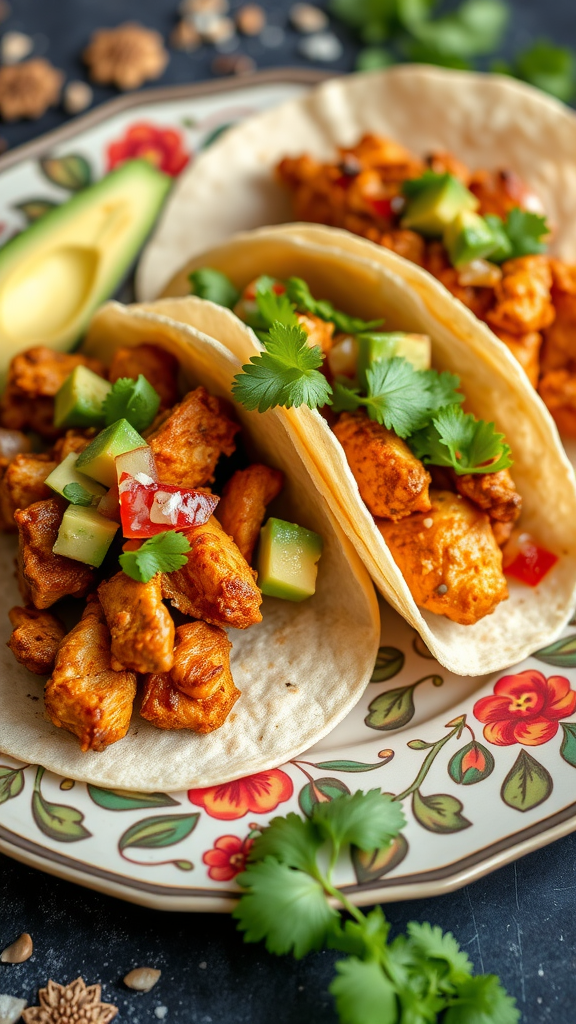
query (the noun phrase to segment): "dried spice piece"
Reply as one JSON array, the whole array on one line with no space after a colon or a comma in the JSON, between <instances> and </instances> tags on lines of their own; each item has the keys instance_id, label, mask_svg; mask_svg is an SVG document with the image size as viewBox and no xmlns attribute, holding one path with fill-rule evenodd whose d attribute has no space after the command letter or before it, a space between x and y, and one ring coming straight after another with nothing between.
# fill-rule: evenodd
<instances>
[{"instance_id":1,"label":"dried spice piece","mask_svg":"<svg viewBox=\"0 0 576 1024\"><path fill-rule=\"evenodd\" d=\"M33 943L31 937L28 933L22 933L14 942L4 949L0 956L0 962L4 963L13 964L23 963L31 957L33 952Z\"/></svg>"},{"instance_id":2,"label":"dried spice piece","mask_svg":"<svg viewBox=\"0 0 576 1024\"><path fill-rule=\"evenodd\" d=\"M135 22L127 22L113 29L101 29L93 33L89 45L84 51L83 58L89 69L90 79L99 84L113 84L123 91L140 87L145 81L157 78L162 74L168 62L169 57L160 34Z\"/></svg>"},{"instance_id":3,"label":"dried spice piece","mask_svg":"<svg viewBox=\"0 0 576 1024\"><path fill-rule=\"evenodd\" d=\"M40 1005L23 1010L22 1017L24 1024L108 1024L118 1014L118 1008L110 1004L101 1002L101 985L86 986L81 977L65 987L49 979L46 988L38 990Z\"/></svg>"},{"instance_id":4,"label":"dried spice piece","mask_svg":"<svg viewBox=\"0 0 576 1024\"><path fill-rule=\"evenodd\" d=\"M186 52L192 52L200 46L201 42L200 34L193 24L183 19L174 27L169 38L169 44L172 48Z\"/></svg>"},{"instance_id":5,"label":"dried spice piece","mask_svg":"<svg viewBox=\"0 0 576 1024\"><path fill-rule=\"evenodd\" d=\"M289 13L290 22L295 30L304 34L319 32L325 29L328 24L328 18L325 12L317 6L306 3L297 3L291 9Z\"/></svg>"},{"instance_id":6,"label":"dried spice piece","mask_svg":"<svg viewBox=\"0 0 576 1024\"><path fill-rule=\"evenodd\" d=\"M25 118L35 119L41 117L49 107L58 103L64 78L64 74L43 58L36 58L20 64L0 68L0 115L4 121L14 121Z\"/></svg>"},{"instance_id":7,"label":"dried spice piece","mask_svg":"<svg viewBox=\"0 0 576 1024\"><path fill-rule=\"evenodd\" d=\"M9 65L18 63L28 56L32 52L34 45L32 38L27 34L17 31L9 31L4 34L0 42L0 57L3 65Z\"/></svg>"},{"instance_id":8,"label":"dried spice piece","mask_svg":"<svg viewBox=\"0 0 576 1024\"><path fill-rule=\"evenodd\" d=\"M161 970L146 967L132 969L124 978L124 983L127 987L136 991L147 992L151 990L157 983L161 975Z\"/></svg>"},{"instance_id":9,"label":"dried spice piece","mask_svg":"<svg viewBox=\"0 0 576 1024\"><path fill-rule=\"evenodd\" d=\"M0 994L0 1024L15 1024L21 1018L22 1012L25 1008L27 1004L26 1000L16 998L6 994Z\"/></svg>"},{"instance_id":10,"label":"dried spice piece","mask_svg":"<svg viewBox=\"0 0 576 1024\"><path fill-rule=\"evenodd\" d=\"M246 4L237 11L235 16L237 28L242 34L250 36L258 36L266 24L266 13L260 5L256 4Z\"/></svg>"},{"instance_id":11,"label":"dried spice piece","mask_svg":"<svg viewBox=\"0 0 576 1024\"><path fill-rule=\"evenodd\" d=\"M212 72L217 75L242 75L250 73L255 70L255 63L253 59L246 55L240 54L238 55L223 55L216 57L212 63L211 68Z\"/></svg>"},{"instance_id":12,"label":"dried spice piece","mask_svg":"<svg viewBox=\"0 0 576 1024\"><path fill-rule=\"evenodd\" d=\"M88 108L91 104L93 99L93 92L90 86L86 83L80 80L76 80L68 83L65 88L63 98L63 105L66 112L72 115L77 114Z\"/></svg>"}]
</instances>

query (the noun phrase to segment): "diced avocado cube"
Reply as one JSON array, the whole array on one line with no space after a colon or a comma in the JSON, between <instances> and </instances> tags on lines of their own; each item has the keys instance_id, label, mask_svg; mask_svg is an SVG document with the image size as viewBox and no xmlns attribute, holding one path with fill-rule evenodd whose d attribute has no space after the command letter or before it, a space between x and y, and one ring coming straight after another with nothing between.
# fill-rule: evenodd
<instances>
[{"instance_id":1,"label":"diced avocado cube","mask_svg":"<svg viewBox=\"0 0 576 1024\"><path fill-rule=\"evenodd\" d=\"M423 370L431 368L431 339L428 335L413 333L407 333L403 334L399 334L397 347L395 355L404 358L412 365L415 370Z\"/></svg>"},{"instance_id":2,"label":"diced avocado cube","mask_svg":"<svg viewBox=\"0 0 576 1024\"><path fill-rule=\"evenodd\" d=\"M413 198L409 198L402 221L402 226L432 237L442 235L446 227L464 210L476 210L479 204L477 199L460 180L451 175L444 175L422 188Z\"/></svg>"},{"instance_id":3,"label":"diced avocado cube","mask_svg":"<svg viewBox=\"0 0 576 1024\"><path fill-rule=\"evenodd\" d=\"M111 388L111 384L83 365L78 365L66 379L55 396L54 423L55 427L82 427L101 426L104 422L103 402Z\"/></svg>"},{"instance_id":4,"label":"diced avocado cube","mask_svg":"<svg viewBox=\"0 0 576 1024\"><path fill-rule=\"evenodd\" d=\"M504 262L512 255L513 247L506 231L502 220L498 215L489 214L484 217L492 232L494 241L494 247L490 253L490 261L498 264Z\"/></svg>"},{"instance_id":5,"label":"diced avocado cube","mask_svg":"<svg viewBox=\"0 0 576 1024\"><path fill-rule=\"evenodd\" d=\"M367 384L366 371L376 363L389 359L395 356L402 357L412 364L415 369L428 369L431 365L431 342L429 336L400 332L391 332L387 333L362 333L357 335L358 353L356 375L362 389L366 390Z\"/></svg>"},{"instance_id":6,"label":"diced avocado cube","mask_svg":"<svg viewBox=\"0 0 576 1024\"><path fill-rule=\"evenodd\" d=\"M257 565L258 575L258 584L263 594L288 600L299 602L315 594L318 563L322 552L323 542L319 535L298 525L270 517L261 531Z\"/></svg>"},{"instance_id":7,"label":"diced avocado cube","mask_svg":"<svg viewBox=\"0 0 576 1024\"><path fill-rule=\"evenodd\" d=\"M103 516L93 508L76 505L70 505L65 511L53 549L54 553L97 567L101 565L120 525Z\"/></svg>"},{"instance_id":8,"label":"diced avocado cube","mask_svg":"<svg viewBox=\"0 0 576 1024\"><path fill-rule=\"evenodd\" d=\"M129 423L126 419L121 419L100 432L88 446L79 454L75 468L108 487L116 483L116 473L115 460L116 456L139 447L146 446L146 442Z\"/></svg>"},{"instance_id":9,"label":"diced avocado cube","mask_svg":"<svg viewBox=\"0 0 576 1024\"><path fill-rule=\"evenodd\" d=\"M63 490L71 484L79 485L93 497L102 497L106 492L106 488L88 476L78 472L76 468L78 453L70 453L50 474L44 482L59 495L66 497Z\"/></svg>"},{"instance_id":10,"label":"diced avocado cube","mask_svg":"<svg viewBox=\"0 0 576 1024\"><path fill-rule=\"evenodd\" d=\"M491 254L495 245L495 240L493 232L489 225L482 217L471 211L467 210L460 213L444 232L444 243L449 255L452 265L459 270L474 260L483 258Z\"/></svg>"}]
</instances>

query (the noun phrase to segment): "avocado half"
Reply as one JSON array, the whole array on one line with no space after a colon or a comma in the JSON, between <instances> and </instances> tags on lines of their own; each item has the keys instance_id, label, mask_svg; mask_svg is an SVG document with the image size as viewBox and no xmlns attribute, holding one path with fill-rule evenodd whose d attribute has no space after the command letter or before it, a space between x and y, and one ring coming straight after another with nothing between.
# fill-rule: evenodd
<instances>
[{"instance_id":1,"label":"avocado half","mask_svg":"<svg viewBox=\"0 0 576 1024\"><path fill-rule=\"evenodd\" d=\"M173 180L144 160L133 160L126 163L45 215L0 249L0 383L4 381L9 362L20 351L34 344L42 344L58 350L70 350L81 336L97 306L112 295L135 258L154 222Z\"/></svg>"}]
</instances>

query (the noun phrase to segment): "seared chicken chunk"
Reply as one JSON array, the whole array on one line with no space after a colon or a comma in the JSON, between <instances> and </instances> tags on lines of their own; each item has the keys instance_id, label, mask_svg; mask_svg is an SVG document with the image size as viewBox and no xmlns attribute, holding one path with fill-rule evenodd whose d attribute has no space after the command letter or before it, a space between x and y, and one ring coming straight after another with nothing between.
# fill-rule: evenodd
<instances>
[{"instance_id":1,"label":"seared chicken chunk","mask_svg":"<svg viewBox=\"0 0 576 1024\"><path fill-rule=\"evenodd\" d=\"M205 700L215 694L217 690L223 687L229 688L230 664L230 650L232 646L225 631L220 627L198 621L180 626L176 629L176 643L174 649L174 663L170 673L171 682L183 693L197 700Z\"/></svg>"},{"instance_id":2,"label":"seared chicken chunk","mask_svg":"<svg viewBox=\"0 0 576 1024\"><path fill-rule=\"evenodd\" d=\"M189 729L198 733L205 734L222 727L240 694L234 684L231 674L228 672L216 692L206 699L200 700L189 697L174 685L169 674L153 675L147 676L144 683L143 698L140 715L158 728L170 730Z\"/></svg>"},{"instance_id":3,"label":"seared chicken chunk","mask_svg":"<svg viewBox=\"0 0 576 1024\"><path fill-rule=\"evenodd\" d=\"M541 379L539 385L539 393L554 419L560 432L566 436L576 438L576 375L564 369L547 372Z\"/></svg>"},{"instance_id":4,"label":"seared chicken chunk","mask_svg":"<svg viewBox=\"0 0 576 1024\"><path fill-rule=\"evenodd\" d=\"M310 313L303 314L297 313L297 319L300 327L304 330L308 337L308 344L311 348L315 347L319 347L325 356L333 346L334 323L326 321L315 315Z\"/></svg>"},{"instance_id":5,"label":"seared chicken chunk","mask_svg":"<svg viewBox=\"0 0 576 1024\"><path fill-rule=\"evenodd\" d=\"M89 428L83 429L73 428L66 431L63 437L59 438L55 443L52 449L51 457L58 463L62 462L70 454L80 454L88 445L98 432L96 428Z\"/></svg>"},{"instance_id":6,"label":"seared chicken chunk","mask_svg":"<svg viewBox=\"0 0 576 1024\"><path fill-rule=\"evenodd\" d=\"M525 371L533 387L537 387L540 369L540 352L542 344L542 334L537 331L533 331L522 334L512 334L499 328L493 327L494 332L506 345Z\"/></svg>"},{"instance_id":7,"label":"seared chicken chunk","mask_svg":"<svg viewBox=\"0 0 576 1024\"><path fill-rule=\"evenodd\" d=\"M231 455L235 448L234 437L241 427L228 416L226 403L220 399L211 395L201 386L187 394L183 401L173 409L170 415L147 439L154 453L159 476L163 483L172 483L183 487L194 488L212 481L215 467L221 454Z\"/></svg>"},{"instance_id":8,"label":"seared chicken chunk","mask_svg":"<svg viewBox=\"0 0 576 1024\"><path fill-rule=\"evenodd\" d=\"M18 575L20 588L25 601L31 601L37 609L45 609L64 596L83 597L94 582L94 570L84 563L56 554L52 551L67 503L55 498L36 502L25 509L18 509L14 516L19 532Z\"/></svg>"},{"instance_id":9,"label":"seared chicken chunk","mask_svg":"<svg viewBox=\"0 0 576 1024\"><path fill-rule=\"evenodd\" d=\"M471 625L493 612L497 605L508 596L506 580L502 571L502 554L495 540L488 516L469 501L450 492L433 490L430 495L431 507L428 512L415 514L395 523L381 520L378 526L418 605L463 625Z\"/></svg>"},{"instance_id":10,"label":"seared chicken chunk","mask_svg":"<svg viewBox=\"0 0 576 1024\"><path fill-rule=\"evenodd\" d=\"M262 464L254 464L245 469L235 472L224 488L221 499L216 511L216 515L225 532L231 536L246 561L250 563L266 511L266 507L281 491L283 484L283 474L279 471Z\"/></svg>"},{"instance_id":11,"label":"seared chicken chunk","mask_svg":"<svg viewBox=\"0 0 576 1024\"><path fill-rule=\"evenodd\" d=\"M426 250L425 241L423 237L414 231L407 229L396 229L389 232L385 232L379 239L379 243L397 254L421 266L425 266Z\"/></svg>"},{"instance_id":12,"label":"seared chicken chunk","mask_svg":"<svg viewBox=\"0 0 576 1024\"><path fill-rule=\"evenodd\" d=\"M46 675L52 672L58 648L66 633L64 626L58 618L50 612L37 610L33 607L20 607L16 606L9 611L10 622L14 628L8 644L17 661L24 665L30 671L39 675Z\"/></svg>"},{"instance_id":13,"label":"seared chicken chunk","mask_svg":"<svg viewBox=\"0 0 576 1024\"><path fill-rule=\"evenodd\" d=\"M113 357L109 372L109 379L112 383L121 378L129 378L136 380L141 373L158 393L161 399L161 409L169 408L178 401L178 387L177 383L178 363L177 358L161 347L151 344L142 344L134 347L117 349Z\"/></svg>"},{"instance_id":14,"label":"seared chicken chunk","mask_svg":"<svg viewBox=\"0 0 576 1024\"><path fill-rule=\"evenodd\" d=\"M574 374L576 370L576 294L558 292L554 297L554 304L556 315L554 322L545 330L541 363L543 374L560 369L567 369Z\"/></svg>"},{"instance_id":15,"label":"seared chicken chunk","mask_svg":"<svg viewBox=\"0 0 576 1024\"><path fill-rule=\"evenodd\" d=\"M110 579L101 583L98 589L98 594L111 635L111 665L114 670L129 669L139 673L166 672L173 666L174 625L171 615L162 602L161 579L158 574L147 583L142 583L132 579L123 572L118 572Z\"/></svg>"},{"instance_id":16,"label":"seared chicken chunk","mask_svg":"<svg viewBox=\"0 0 576 1024\"><path fill-rule=\"evenodd\" d=\"M458 492L473 502L493 519L502 522L514 522L520 517L522 506L522 499L516 489L509 470L505 469L494 473L458 475L454 473L454 481Z\"/></svg>"},{"instance_id":17,"label":"seared chicken chunk","mask_svg":"<svg viewBox=\"0 0 576 1024\"><path fill-rule=\"evenodd\" d=\"M213 515L205 524L186 531L185 535L192 547L187 556L187 563L183 568L162 576L162 594L178 609L186 615L216 625L230 626L243 629L261 621L260 605L263 597L255 582L255 574L241 554L233 540L226 534Z\"/></svg>"},{"instance_id":18,"label":"seared chicken chunk","mask_svg":"<svg viewBox=\"0 0 576 1024\"><path fill-rule=\"evenodd\" d=\"M429 493L430 476L422 464L412 453L405 442L363 413L343 413L334 428L334 433L342 445L349 465L358 485L361 496L370 511L374 516L397 520L417 511L426 511L430 508Z\"/></svg>"},{"instance_id":19,"label":"seared chicken chunk","mask_svg":"<svg viewBox=\"0 0 576 1024\"><path fill-rule=\"evenodd\" d=\"M487 214L495 214L506 220L507 214L514 208L518 207L542 213L541 204L529 186L514 172L506 169L502 170L491 170L481 169L473 172L468 185L471 192L478 198L480 205L478 212L483 216Z\"/></svg>"},{"instance_id":20,"label":"seared chicken chunk","mask_svg":"<svg viewBox=\"0 0 576 1024\"><path fill-rule=\"evenodd\" d=\"M58 464L45 454L22 454L16 456L9 464L0 482L0 514L7 529L16 530L14 515L16 509L25 508L34 503L50 497L52 492L44 482L46 478Z\"/></svg>"},{"instance_id":21,"label":"seared chicken chunk","mask_svg":"<svg viewBox=\"0 0 576 1024\"><path fill-rule=\"evenodd\" d=\"M486 320L492 326L509 334L522 335L543 330L553 322L555 314L551 296L552 277L547 257L539 255L521 257L507 261L502 265L503 277L494 290L496 304L486 314Z\"/></svg>"},{"instance_id":22,"label":"seared chicken chunk","mask_svg":"<svg viewBox=\"0 0 576 1024\"><path fill-rule=\"evenodd\" d=\"M109 745L123 738L128 731L136 692L136 674L129 671L114 671L111 666L111 646L110 635L102 609L97 601L91 601L86 607L81 620L64 639L59 648L53 673L46 685L45 696L46 711L53 724L79 737L82 750L102 751Z\"/></svg>"}]
</instances>

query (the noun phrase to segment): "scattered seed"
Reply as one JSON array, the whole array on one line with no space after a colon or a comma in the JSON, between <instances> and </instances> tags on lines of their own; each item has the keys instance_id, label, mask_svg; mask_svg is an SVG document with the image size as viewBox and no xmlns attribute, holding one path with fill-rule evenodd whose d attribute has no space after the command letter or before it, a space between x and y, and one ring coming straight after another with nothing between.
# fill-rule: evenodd
<instances>
[{"instance_id":1,"label":"scattered seed","mask_svg":"<svg viewBox=\"0 0 576 1024\"><path fill-rule=\"evenodd\" d=\"M325 32L311 35L303 39L298 46L298 50L300 54L311 61L330 62L334 61L340 58L343 52L343 46L339 39L331 32Z\"/></svg>"},{"instance_id":2,"label":"scattered seed","mask_svg":"<svg viewBox=\"0 0 576 1024\"><path fill-rule=\"evenodd\" d=\"M263 29L266 23L266 13L260 5L256 4L246 4L237 11L236 16L236 24L239 31L244 35L253 36L259 35Z\"/></svg>"},{"instance_id":3,"label":"scattered seed","mask_svg":"<svg viewBox=\"0 0 576 1024\"><path fill-rule=\"evenodd\" d=\"M15 1024L19 1021L23 1011L27 1005L27 1001L22 999L18 999L6 994L0 994L0 1024Z\"/></svg>"},{"instance_id":4,"label":"scattered seed","mask_svg":"<svg viewBox=\"0 0 576 1024\"><path fill-rule=\"evenodd\" d=\"M219 17L211 20L203 27L196 23L196 26L204 42L213 44L222 42L232 38L235 34L235 25L231 18L224 17Z\"/></svg>"},{"instance_id":5,"label":"scattered seed","mask_svg":"<svg viewBox=\"0 0 576 1024\"><path fill-rule=\"evenodd\" d=\"M31 937L28 933L22 933L13 943L4 949L0 956L0 962L4 963L13 964L23 963L31 957L33 952L33 943Z\"/></svg>"},{"instance_id":6,"label":"scattered seed","mask_svg":"<svg viewBox=\"0 0 576 1024\"><path fill-rule=\"evenodd\" d=\"M183 19L174 27L169 37L169 45L174 49L186 52L191 52L197 49L201 44L201 37L195 25L190 22Z\"/></svg>"},{"instance_id":7,"label":"scattered seed","mask_svg":"<svg viewBox=\"0 0 576 1024\"><path fill-rule=\"evenodd\" d=\"M161 975L161 970L146 967L142 967L131 970L124 978L124 983L127 987L136 991L147 992L151 990L157 983Z\"/></svg>"},{"instance_id":8,"label":"scattered seed","mask_svg":"<svg viewBox=\"0 0 576 1024\"><path fill-rule=\"evenodd\" d=\"M277 48L283 45L285 38L285 32L280 26L270 25L266 25L260 34L259 39L262 45L268 48Z\"/></svg>"},{"instance_id":9,"label":"scattered seed","mask_svg":"<svg viewBox=\"0 0 576 1024\"><path fill-rule=\"evenodd\" d=\"M155 1007L154 1012L155 1016L160 1020L164 1020L167 1015L168 1011L168 1007L162 1005Z\"/></svg>"},{"instance_id":10,"label":"scattered seed","mask_svg":"<svg viewBox=\"0 0 576 1024\"><path fill-rule=\"evenodd\" d=\"M211 66L212 72L217 75L243 75L248 74L255 70L255 63L253 59L244 54L232 55L228 55L222 54L214 59Z\"/></svg>"},{"instance_id":11,"label":"scattered seed","mask_svg":"<svg viewBox=\"0 0 576 1024\"><path fill-rule=\"evenodd\" d=\"M446 594L448 590L448 586L445 584L441 584L436 588L437 590L437 594L442 595Z\"/></svg>"},{"instance_id":12,"label":"scattered seed","mask_svg":"<svg viewBox=\"0 0 576 1024\"><path fill-rule=\"evenodd\" d=\"M227 13L229 6L228 0L182 0L179 8L179 12L183 17L201 14L218 15Z\"/></svg>"},{"instance_id":13,"label":"scattered seed","mask_svg":"<svg viewBox=\"0 0 576 1024\"><path fill-rule=\"evenodd\" d=\"M433 519L429 517L423 520L423 525L426 529L430 529L433 525Z\"/></svg>"},{"instance_id":14,"label":"scattered seed","mask_svg":"<svg viewBox=\"0 0 576 1024\"><path fill-rule=\"evenodd\" d=\"M33 40L29 35L16 31L9 31L4 34L0 43L0 56L3 64L8 65L16 64L28 56L32 51L34 47Z\"/></svg>"},{"instance_id":15,"label":"scattered seed","mask_svg":"<svg viewBox=\"0 0 576 1024\"><path fill-rule=\"evenodd\" d=\"M328 27L328 18L325 12L316 6L305 3L297 3L291 9L289 13L290 21L295 30L303 34L308 34L322 31Z\"/></svg>"},{"instance_id":16,"label":"scattered seed","mask_svg":"<svg viewBox=\"0 0 576 1024\"><path fill-rule=\"evenodd\" d=\"M199 968L203 970L207 968L207 962L200 962L198 966L199 966Z\"/></svg>"},{"instance_id":17,"label":"scattered seed","mask_svg":"<svg viewBox=\"0 0 576 1024\"><path fill-rule=\"evenodd\" d=\"M76 80L68 83L65 88L63 96L63 104L65 111L69 114L74 115L83 111L89 107L93 100L93 91L88 84L80 80Z\"/></svg>"}]
</instances>

